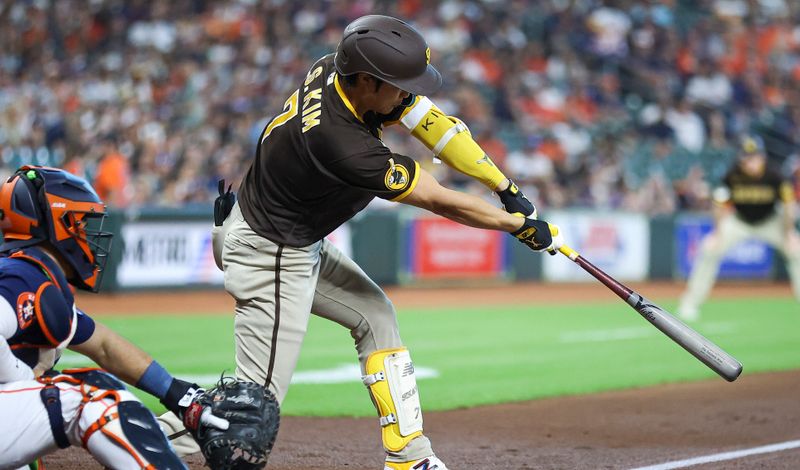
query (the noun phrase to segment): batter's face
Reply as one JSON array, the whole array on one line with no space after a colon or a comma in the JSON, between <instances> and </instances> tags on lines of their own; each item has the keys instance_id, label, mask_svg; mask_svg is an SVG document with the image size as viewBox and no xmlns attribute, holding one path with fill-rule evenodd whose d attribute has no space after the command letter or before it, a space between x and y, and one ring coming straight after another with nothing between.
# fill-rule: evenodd
<instances>
[{"instance_id":1,"label":"batter's face","mask_svg":"<svg viewBox=\"0 0 800 470\"><path fill-rule=\"evenodd\" d=\"M410 94L388 83L383 82L375 91L371 97L370 109L376 113L387 114L402 103Z\"/></svg>"},{"instance_id":2,"label":"batter's face","mask_svg":"<svg viewBox=\"0 0 800 470\"><path fill-rule=\"evenodd\" d=\"M396 107L400 105L410 94L386 82L378 82L376 78L364 73L360 73L357 79L355 86L345 89L345 93L353 104L356 112L359 116L363 116L370 111L381 114L388 114Z\"/></svg>"}]
</instances>

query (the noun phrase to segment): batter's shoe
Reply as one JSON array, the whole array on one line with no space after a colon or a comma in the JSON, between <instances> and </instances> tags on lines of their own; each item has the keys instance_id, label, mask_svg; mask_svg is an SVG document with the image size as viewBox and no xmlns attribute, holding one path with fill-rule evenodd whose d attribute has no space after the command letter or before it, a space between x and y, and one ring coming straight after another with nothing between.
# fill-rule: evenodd
<instances>
[{"instance_id":1,"label":"batter's shoe","mask_svg":"<svg viewBox=\"0 0 800 470\"><path fill-rule=\"evenodd\" d=\"M447 468L443 462L434 455L432 456L409 462L392 462L386 461L385 463L384 470L447 470Z\"/></svg>"}]
</instances>

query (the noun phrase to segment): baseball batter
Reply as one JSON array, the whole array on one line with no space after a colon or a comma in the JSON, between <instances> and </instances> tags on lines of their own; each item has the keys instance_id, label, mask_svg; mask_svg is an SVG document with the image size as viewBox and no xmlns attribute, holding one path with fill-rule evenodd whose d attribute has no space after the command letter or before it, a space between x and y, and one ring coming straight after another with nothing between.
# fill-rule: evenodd
<instances>
[{"instance_id":1,"label":"baseball batter","mask_svg":"<svg viewBox=\"0 0 800 470\"><path fill-rule=\"evenodd\" d=\"M311 312L350 329L363 373L363 380L378 411L387 469L446 469L423 433L423 422L413 363L400 337L395 310L386 295L358 266L323 238L366 206L375 197L416 206L470 226L511 232L538 252L560 246L548 223L534 219L535 209L474 141L463 123L442 113L426 96L440 88L442 78L430 62L430 51L420 33L401 20L374 14L357 19L346 28L336 53L320 58L264 130L254 159L241 184L238 200L222 227L214 229L216 254L225 272L225 288L236 300L235 332L237 376L267 384L280 400L286 396ZM413 159L393 152L381 142L381 127L399 122L443 161L497 191L508 213L479 198L444 188Z\"/></svg>"},{"instance_id":2,"label":"baseball batter","mask_svg":"<svg viewBox=\"0 0 800 470\"><path fill-rule=\"evenodd\" d=\"M70 286L97 292L112 236L101 230L106 208L86 181L59 169L24 166L0 186L0 225L5 239L0 248L0 423L4 424L0 439L0 469L17 468L55 450L73 445L83 446L101 463L115 469L186 468L174 452L153 416L115 376L160 398L163 404L181 416L222 428L227 427L228 422L210 414L210 408L196 409L192 402L201 391L197 386L174 378L143 351L76 308ZM84 354L114 375L98 369L72 370L59 375L51 370L65 347Z\"/></svg>"},{"instance_id":3,"label":"baseball batter","mask_svg":"<svg viewBox=\"0 0 800 470\"><path fill-rule=\"evenodd\" d=\"M721 186L713 191L715 228L701 242L699 253L688 281L687 289L681 299L678 310L678 315L690 322L699 319L699 307L707 297L716 279L722 257L736 244L746 239L760 239L783 253L795 296L800 300L800 239L795 224L796 203L791 185L779 172L768 165L762 141L758 136L748 136L742 139L740 160L726 175Z\"/></svg>"}]
</instances>

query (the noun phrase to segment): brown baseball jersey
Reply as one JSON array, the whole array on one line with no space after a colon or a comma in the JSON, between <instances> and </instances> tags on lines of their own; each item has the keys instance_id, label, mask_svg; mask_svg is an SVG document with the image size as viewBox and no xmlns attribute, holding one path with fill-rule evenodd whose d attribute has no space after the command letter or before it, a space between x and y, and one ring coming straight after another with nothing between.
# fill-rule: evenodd
<instances>
[{"instance_id":1,"label":"brown baseball jersey","mask_svg":"<svg viewBox=\"0 0 800 470\"><path fill-rule=\"evenodd\" d=\"M752 176L742 171L739 165L735 165L724 178L723 182L730 192L730 201L734 206L738 215L743 221L753 224L761 222L775 213L776 204L780 201L788 201L793 197L790 183L776 170L768 166L760 176Z\"/></svg>"},{"instance_id":2,"label":"brown baseball jersey","mask_svg":"<svg viewBox=\"0 0 800 470\"><path fill-rule=\"evenodd\" d=\"M262 133L256 155L242 182L239 192L239 202L244 218L256 233L274 242L295 247L306 246L320 240L365 207L375 196L394 201L400 200L413 190L419 174L418 164L409 157L393 153L380 140L382 124L393 117L397 110L388 116L369 113L362 119L356 112L343 90L344 85L335 71L331 54L314 63L304 81L285 103L284 111L272 119Z\"/></svg>"}]
</instances>

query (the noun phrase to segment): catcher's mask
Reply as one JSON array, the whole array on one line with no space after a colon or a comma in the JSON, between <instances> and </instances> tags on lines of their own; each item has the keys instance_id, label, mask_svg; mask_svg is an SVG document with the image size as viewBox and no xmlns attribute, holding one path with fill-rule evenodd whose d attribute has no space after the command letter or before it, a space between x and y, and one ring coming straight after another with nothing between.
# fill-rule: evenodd
<instances>
[{"instance_id":1,"label":"catcher's mask","mask_svg":"<svg viewBox=\"0 0 800 470\"><path fill-rule=\"evenodd\" d=\"M61 169L35 166L22 166L0 186L0 225L4 238L0 251L4 253L17 249L43 244L55 250L59 258L73 268L67 273L68 281L77 288L98 292L110 248L113 234L102 230L103 222L107 214L105 206L91 186L84 180Z\"/></svg>"},{"instance_id":2,"label":"catcher's mask","mask_svg":"<svg viewBox=\"0 0 800 470\"><path fill-rule=\"evenodd\" d=\"M355 20L345 28L341 42L338 44L334 62L337 72L343 76L358 73L366 73L387 82L404 91L417 95L430 95L442 86L442 76L430 63L430 49L421 34L410 25L396 18L380 15L366 15Z\"/></svg>"}]
</instances>

